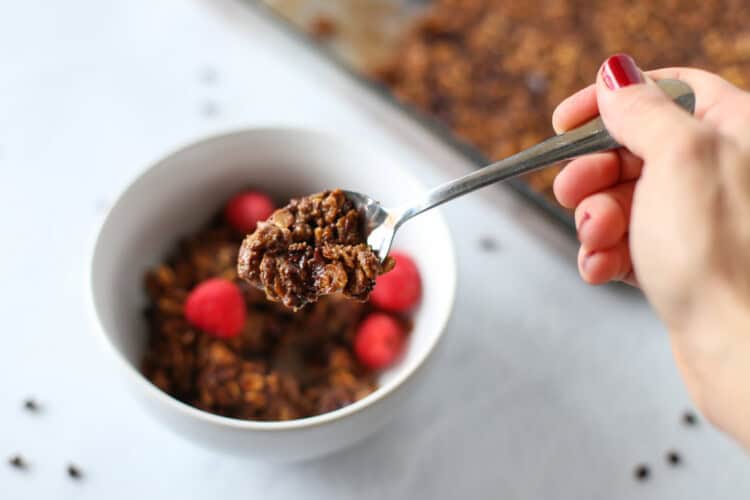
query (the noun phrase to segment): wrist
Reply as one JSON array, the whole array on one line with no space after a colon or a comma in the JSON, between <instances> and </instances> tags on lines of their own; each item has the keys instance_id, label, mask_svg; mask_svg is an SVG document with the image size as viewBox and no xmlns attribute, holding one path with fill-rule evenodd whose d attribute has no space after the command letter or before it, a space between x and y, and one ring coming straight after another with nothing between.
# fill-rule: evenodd
<instances>
[{"instance_id":1,"label":"wrist","mask_svg":"<svg viewBox=\"0 0 750 500\"><path fill-rule=\"evenodd\" d=\"M700 335L707 334L720 337L738 335L746 336L750 334L750 294L742 292L735 284L717 278L701 287L702 293L692 303L689 311L684 311L685 320L677 330L689 335Z\"/></svg>"},{"instance_id":2,"label":"wrist","mask_svg":"<svg viewBox=\"0 0 750 500\"><path fill-rule=\"evenodd\" d=\"M736 439L750 451L750 422L746 417L750 412L750 397L746 381L750 379L750 303L747 296L737 292L737 286L703 287L704 294L700 304L690 309L689 318L679 329L671 329L672 341L676 359L690 392L698 407L711 422Z\"/></svg>"}]
</instances>

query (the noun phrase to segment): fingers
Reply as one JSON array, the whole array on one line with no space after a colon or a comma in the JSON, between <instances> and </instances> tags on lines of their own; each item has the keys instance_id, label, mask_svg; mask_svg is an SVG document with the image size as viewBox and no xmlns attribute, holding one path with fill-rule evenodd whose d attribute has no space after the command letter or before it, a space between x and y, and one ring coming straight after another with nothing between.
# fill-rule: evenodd
<instances>
[{"instance_id":1,"label":"fingers","mask_svg":"<svg viewBox=\"0 0 750 500\"><path fill-rule=\"evenodd\" d=\"M635 278L633 274L628 241L626 239L621 241L614 247L604 250L595 251L589 250L582 246L579 252L578 261L580 275L587 283L596 285L612 281L620 280L625 281L631 284L635 284Z\"/></svg>"},{"instance_id":2,"label":"fingers","mask_svg":"<svg viewBox=\"0 0 750 500\"><path fill-rule=\"evenodd\" d=\"M727 126L727 119L733 120L740 119L737 112L738 101L743 101L741 107L744 122L747 123L747 114L750 114L750 101L747 94L720 77L714 74L699 69L678 67L672 67L645 72L645 75L654 80L669 79L679 79L689 84L696 94L696 101L695 116L700 119L705 119L713 125L722 128ZM571 129L594 117L599 113L596 98L596 85L592 84L567 98L558 105L553 114L552 121L554 129L558 133Z\"/></svg>"},{"instance_id":3,"label":"fingers","mask_svg":"<svg viewBox=\"0 0 750 500\"><path fill-rule=\"evenodd\" d=\"M629 249L628 229L633 197L636 181L629 181L585 198L577 207L575 213L576 225L581 246L579 253L579 271L583 279L590 284L599 284L619 280L637 287L637 280L634 274Z\"/></svg>"},{"instance_id":4,"label":"fingers","mask_svg":"<svg viewBox=\"0 0 750 500\"><path fill-rule=\"evenodd\" d=\"M575 213L576 225L580 242L588 251L604 250L614 246L624 239L628 232L635 181L620 184L613 188L595 194L584 199L577 207Z\"/></svg>"},{"instance_id":5,"label":"fingers","mask_svg":"<svg viewBox=\"0 0 750 500\"><path fill-rule=\"evenodd\" d=\"M567 208L574 208L586 197L594 193L614 186L619 180L620 173L619 156L614 152L606 152L581 157L569 163L554 180L553 189L556 198L561 205Z\"/></svg>"},{"instance_id":6,"label":"fingers","mask_svg":"<svg viewBox=\"0 0 750 500\"><path fill-rule=\"evenodd\" d=\"M650 71L646 73L653 80L668 79L678 79L690 85L696 95L696 103L695 116L701 119L706 119L716 126L721 126L725 119L736 113L736 99L744 96L747 100L747 94L719 76L709 72L693 68L671 67ZM747 103L744 108L750 107Z\"/></svg>"},{"instance_id":7,"label":"fingers","mask_svg":"<svg viewBox=\"0 0 750 500\"><path fill-rule=\"evenodd\" d=\"M581 245L578 262L581 275L587 283L596 284L619 280L638 286L629 251L629 234L630 214L635 186L642 173L644 158L651 166L644 174L644 183L663 187L677 179L690 180L690 185L699 185L707 172L715 173L721 143L731 139L746 152L750 151L750 94L743 92L717 76L700 70L681 68L668 68L644 74L628 56L618 55L607 60L598 74L596 83L578 92L561 103L553 114L553 125L558 133L575 127L600 113L609 131L625 148L577 159L568 164L555 181L554 192L560 204L575 209L576 224ZM666 78L679 79L689 84L696 93L696 110L693 116L676 106L652 80Z\"/></svg>"},{"instance_id":8,"label":"fingers","mask_svg":"<svg viewBox=\"0 0 750 500\"><path fill-rule=\"evenodd\" d=\"M553 112L552 123L554 130L558 134L571 129L598 115L598 105L596 99L596 88L593 83L587 87L579 91L562 101Z\"/></svg>"},{"instance_id":9,"label":"fingers","mask_svg":"<svg viewBox=\"0 0 750 500\"><path fill-rule=\"evenodd\" d=\"M620 150L584 156L570 162L555 179L553 189L556 198L561 205L567 208L574 208L585 198L595 193L612 187L621 182L639 179L642 168L642 161L627 150L621 149Z\"/></svg>"},{"instance_id":10,"label":"fingers","mask_svg":"<svg viewBox=\"0 0 750 500\"><path fill-rule=\"evenodd\" d=\"M616 152L620 161L620 181L622 182L626 181L637 180L641 175L644 161L626 149L619 149L614 152Z\"/></svg>"},{"instance_id":11,"label":"fingers","mask_svg":"<svg viewBox=\"0 0 750 500\"><path fill-rule=\"evenodd\" d=\"M741 90L717 75L702 70L691 68L666 68L648 72L647 75L655 79L663 79L668 78L681 80L689 84L693 89L696 95L696 105L695 116L710 125L721 133L733 139L742 146L750 147L750 134L746 133L750 125L750 94Z\"/></svg>"},{"instance_id":12,"label":"fingers","mask_svg":"<svg viewBox=\"0 0 750 500\"><path fill-rule=\"evenodd\" d=\"M702 134L700 123L693 117L680 108L652 81L646 79L630 56L619 54L608 59L602 67L597 77L597 100L601 116L613 137L639 157L644 158L661 155L667 142L683 143L692 141L695 136Z\"/></svg>"}]
</instances>

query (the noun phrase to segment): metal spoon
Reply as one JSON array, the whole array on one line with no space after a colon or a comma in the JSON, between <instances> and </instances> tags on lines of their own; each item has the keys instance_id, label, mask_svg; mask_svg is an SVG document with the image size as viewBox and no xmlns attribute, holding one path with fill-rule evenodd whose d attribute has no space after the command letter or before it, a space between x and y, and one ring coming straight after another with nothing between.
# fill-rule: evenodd
<instances>
[{"instance_id":1,"label":"metal spoon","mask_svg":"<svg viewBox=\"0 0 750 500\"><path fill-rule=\"evenodd\" d=\"M365 214L367 242L383 261L387 256L396 232L404 222L421 213L436 206L490 184L539 169L554 163L593 153L614 149L621 146L609 135L601 118L598 117L579 127L546 140L514 155L444 184L426 193L418 200L410 204L392 209L385 208L377 201L364 194L351 191L345 191L348 198ZM681 107L690 113L694 112L695 96L691 88L685 83L678 80L666 79L657 82L661 89Z\"/></svg>"}]
</instances>

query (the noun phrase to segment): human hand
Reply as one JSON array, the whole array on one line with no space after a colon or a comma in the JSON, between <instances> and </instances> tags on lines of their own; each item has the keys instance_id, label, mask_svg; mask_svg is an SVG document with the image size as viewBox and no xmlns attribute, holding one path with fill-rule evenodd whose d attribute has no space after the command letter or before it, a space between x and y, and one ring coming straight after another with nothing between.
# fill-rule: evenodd
<instances>
[{"instance_id":1,"label":"human hand","mask_svg":"<svg viewBox=\"0 0 750 500\"><path fill-rule=\"evenodd\" d=\"M670 331L675 357L692 395L707 417L750 447L750 289L750 96L717 76L697 69L672 68L642 73L628 56L616 55L604 62L595 84L566 99L553 114L553 125L557 131L568 130L598 114L624 149L579 158L569 163L557 178L553 189L561 205L575 209L575 220L581 245L578 262L582 278L593 285L619 279L640 286ZM660 91L653 79L676 78L690 84L698 97L694 117L681 110Z\"/></svg>"}]
</instances>

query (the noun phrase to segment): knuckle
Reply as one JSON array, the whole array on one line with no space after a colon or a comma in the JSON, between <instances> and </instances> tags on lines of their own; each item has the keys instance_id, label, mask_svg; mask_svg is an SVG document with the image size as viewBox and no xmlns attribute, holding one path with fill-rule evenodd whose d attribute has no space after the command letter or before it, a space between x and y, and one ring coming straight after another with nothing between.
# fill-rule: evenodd
<instances>
[{"instance_id":1,"label":"knuckle","mask_svg":"<svg viewBox=\"0 0 750 500\"><path fill-rule=\"evenodd\" d=\"M719 144L719 135L715 131L708 127L698 125L682 131L674 135L669 141L667 147L665 147L665 152L672 160L676 166L680 167L686 164L714 164L712 160L716 158L718 154Z\"/></svg>"},{"instance_id":2,"label":"knuckle","mask_svg":"<svg viewBox=\"0 0 750 500\"><path fill-rule=\"evenodd\" d=\"M623 109L630 113L632 113L636 116L648 114L650 113L654 106L654 99L648 92L644 92L642 89L625 94L622 98L621 105Z\"/></svg>"}]
</instances>

